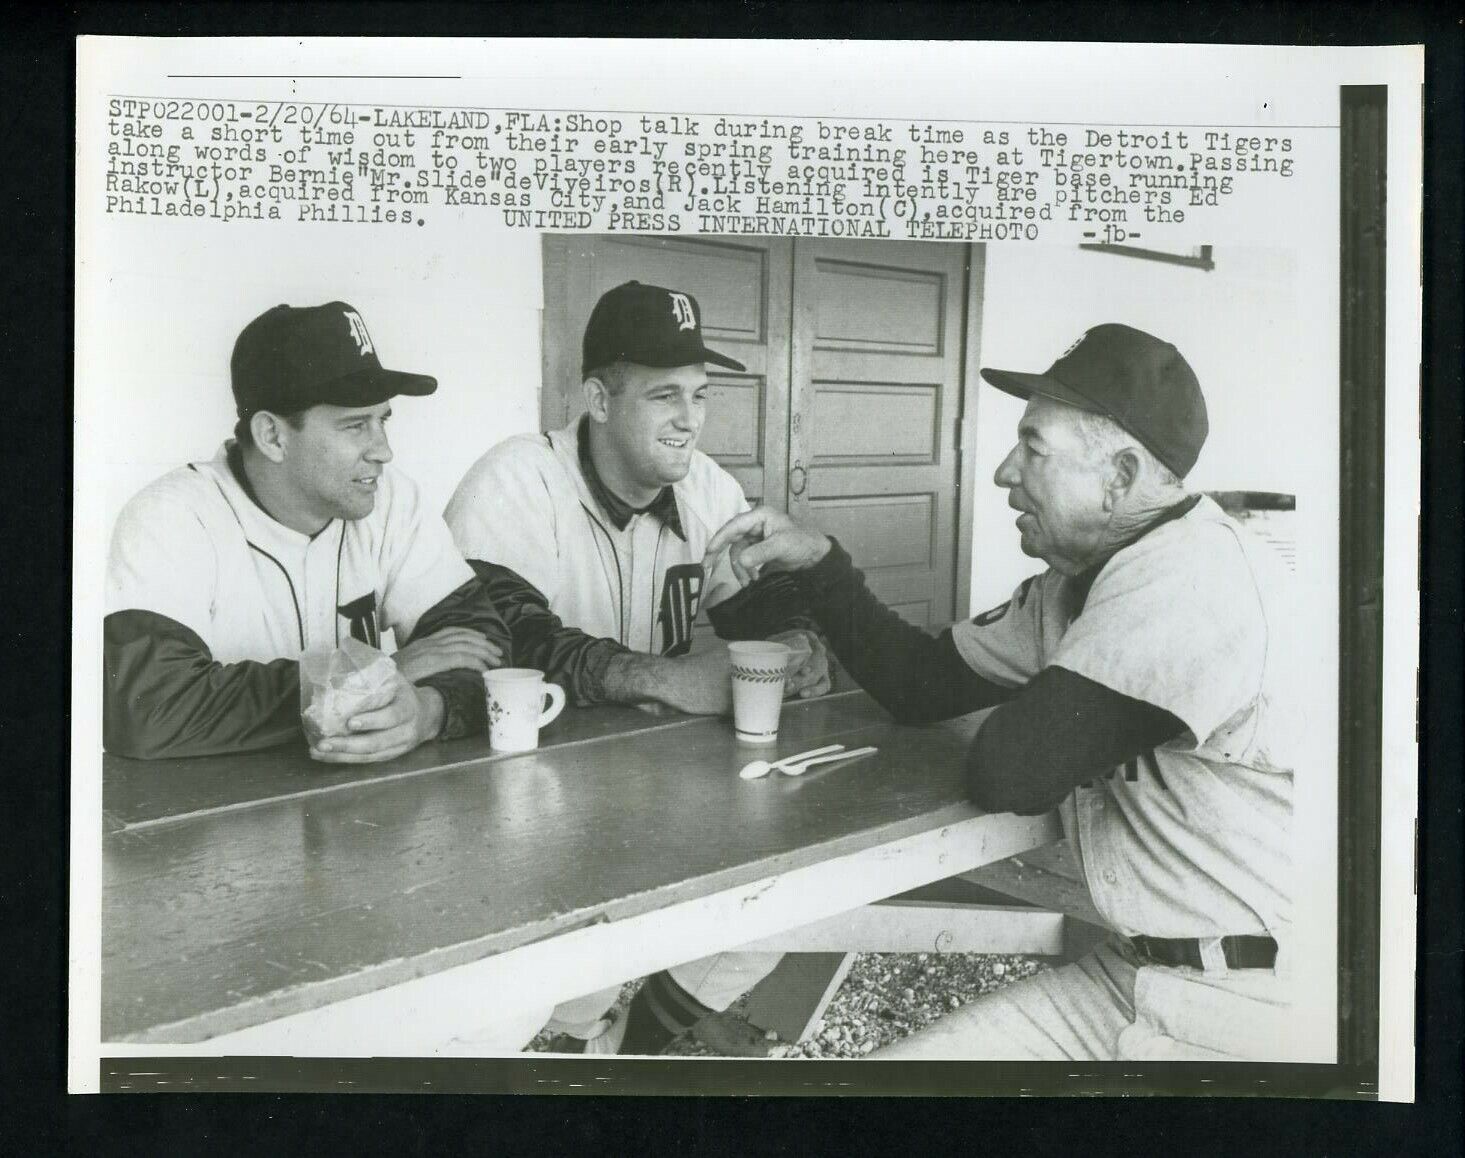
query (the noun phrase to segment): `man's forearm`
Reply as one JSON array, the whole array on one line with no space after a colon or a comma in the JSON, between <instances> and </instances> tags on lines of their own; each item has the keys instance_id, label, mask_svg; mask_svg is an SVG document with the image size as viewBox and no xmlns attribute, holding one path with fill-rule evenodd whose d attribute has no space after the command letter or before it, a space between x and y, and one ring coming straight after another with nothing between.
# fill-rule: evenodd
<instances>
[{"instance_id":1,"label":"man's forearm","mask_svg":"<svg viewBox=\"0 0 1465 1158\"><path fill-rule=\"evenodd\" d=\"M610 658L602 676L607 699L613 702L640 705L653 702L690 714L710 715L727 714L731 709L731 683L726 650L713 649L678 658L652 656L626 652Z\"/></svg>"},{"instance_id":2,"label":"man's forearm","mask_svg":"<svg viewBox=\"0 0 1465 1158\"><path fill-rule=\"evenodd\" d=\"M299 669L296 661L217 663L200 637L180 623L148 611L130 610L111 613L104 621L104 747L113 754L147 759L209 755L268 748L300 737Z\"/></svg>"},{"instance_id":3,"label":"man's forearm","mask_svg":"<svg viewBox=\"0 0 1465 1158\"><path fill-rule=\"evenodd\" d=\"M544 671L548 679L563 686L571 703L580 707L609 702L631 702L614 698L605 687L605 672L610 661L627 650L614 640L594 637L564 624L551 610L543 594L515 572L503 566L474 559L468 561L509 632L511 663Z\"/></svg>"},{"instance_id":4,"label":"man's forearm","mask_svg":"<svg viewBox=\"0 0 1465 1158\"><path fill-rule=\"evenodd\" d=\"M978 677L960 656L947 632L936 638L902 619L870 592L845 551L836 541L817 565L800 572L811 608L830 647L857 682L901 722L916 723L951 718L1010 699L1017 691Z\"/></svg>"},{"instance_id":5,"label":"man's forearm","mask_svg":"<svg viewBox=\"0 0 1465 1158\"><path fill-rule=\"evenodd\" d=\"M416 688L419 706L418 730L423 742L446 736L448 722L448 697L438 688L420 683Z\"/></svg>"},{"instance_id":6,"label":"man's forearm","mask_svg":"<svg viewBox=\"0 0 1465 1158\"><path fill-rule=\"evenodd\" d=\"M466 627L478 632L508 655L512 646L511 633L495 606L491 595L477 579L464 584L422 614L407 643L427 637L448 627ZM480 674L468 668L440 672L415 681L418 688L430 688L436 692L443 710L437 717L440 726L429 738L453 739L483 733L487 727L486 704Z\"/></svg>"},{"instance_id":7,"label":"man's forearm","mask_svg":"<svg viewBox=\"0 0 1465 1158\"><path fill-rule=\"evenodd\" d=\"M972 800L986 811L1038 814L1055 806L1077 786L1110 774L1161 776L1153 750L1185 734L1186 724L1162 708L1127 696L1063 668L1051 665L1038 674L1017 696L991 714L976 735L967 756L967 784Z\"/></svg>"},{"instance_id":8,"label":"man's forearm","mask_svg":"<svg viewBox=\"0 0 1465 1158\"><path fill-rule=\"evenodd\" d=\"M655 656L627 651L610 657L601 672L601 687L606 703L635 704L651 701L670 705L677 661Z\"/></svg>"},{"instance_id":9,"label":"man's forearm","mask_svg":"<svg viewBox=\"0 0 1465 1158\"><path fill-rule=\"evenodd\" d=\"M417 681L415 685L420 692L429 693L437 708L432 717L436 726L429 732L424 731L424 739L454 739L483 733L487 727L486 701L481 676L476 672L464 669L456 669L431 675Z\"/></svg>"},{"instance_id":10,"label":"man's forearm","mask_svg":"<svg viewBox=\"0 0 1465 1158\"><path fill-rule=\"evenodd\" d=\"M817 622L808 607L808 600L796 574L788 572L775 572L766 574L729 598L706 609L708 617L718 637L727 640L748 640L765 639L785 631L801 628L817 629Z\"/></svg>"}]
</instances>

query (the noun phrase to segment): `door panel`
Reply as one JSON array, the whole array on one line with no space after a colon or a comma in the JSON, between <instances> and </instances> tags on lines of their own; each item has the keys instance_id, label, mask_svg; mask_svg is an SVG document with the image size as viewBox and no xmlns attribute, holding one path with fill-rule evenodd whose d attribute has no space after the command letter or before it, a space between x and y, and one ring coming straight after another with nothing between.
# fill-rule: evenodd
<instances>
[{"instance_id":1,"label":"door panel","mask_svg":"<svg viewBox=\"0 0 1465 1158\"><path fill-rule=\"evenodd\" d=\"M848 381L824 386L817 391L808 439L811 466L873 466L927 464L935 462L938 456L940 388L935 384L862 383Z\"/></svg>"},{"instance_id":2,"label":"door panel","mask_svg":"<svg viewBox=\"0 0 1465 1158\"><path fill-rule=\"evenodd\" d=\"M885 354L904 352L927 356L941 353L943 312L941 308L944 285L941 275L847 260L848 246L838 248L839 258L815 258L817 292L813 302L815 330L821 350L870 350Z\"/></svg>"},{"instance_id":3,"label":"door panel","mask_svg":"<svg viewBox=\"0 0 1465 1158\"><path fill-rule=\"evenodd\" d=\"M791 448L791 512L841 540L866 575L872 590L909 620L928 629L948 624L956 614L955 550L958 478L957 435L962 387L961 330L965 306L965 248L930 244L798 241L794 253Z\"/></svg>"}]
</instances>

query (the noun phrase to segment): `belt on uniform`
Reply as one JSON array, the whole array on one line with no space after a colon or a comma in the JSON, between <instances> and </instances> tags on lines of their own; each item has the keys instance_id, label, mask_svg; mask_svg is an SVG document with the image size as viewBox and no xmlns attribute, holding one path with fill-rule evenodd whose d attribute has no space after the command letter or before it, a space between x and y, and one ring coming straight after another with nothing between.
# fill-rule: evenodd
<instances>
[{"instance_id":1,"label":"belt on uniform","mask_svg":"<svg viewBox=\"0 0 1465 1158\"><path fill-rule=\"evenodd\" d=\"M1272 937L1261 935L1236 935L1219 938L1227 968L1233 969L1250 969L1273 968L1279 947ZM1200 939L1168 939L1136 935L1129 939L1140 954L1155 964L1204 968Z\"/></svg>"}]
</instances>

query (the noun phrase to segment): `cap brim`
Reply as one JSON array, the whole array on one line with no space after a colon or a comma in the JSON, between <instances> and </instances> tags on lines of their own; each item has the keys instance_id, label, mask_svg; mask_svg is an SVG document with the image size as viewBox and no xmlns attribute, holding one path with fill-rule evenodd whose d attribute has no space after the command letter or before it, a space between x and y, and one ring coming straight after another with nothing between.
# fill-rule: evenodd
<instances>
[{"instance_id":1,"label":"cap brim","mask_svg":"<svg viewBox=\"0 0 1465 1158\"><path fill-rule=\"evenodd\" d=\"M1056 379L1046 375L983 368L980 372L983 379L1000 390L1013 396L1026 400L1035 395L1051 398L1090 412L1103 413L1102 409L1093 402Z\"/></svg>"},{"instance_id":2,"label":"cap brim","mask_svg":"<svg viewBox=\"0 0 1465 1158\"><path fill-rule=\"evenodd\" d=\"M366 369L333 382L324 392L331 396L322 400L336 405L349 406L375 405L397 395L421 396L434 393L439 383L431 376L381 369Z\"/></svg>"},{"instance_id":3,"label":"cap brim","mask_svg":"<svg viewBox=\"0 0 1465 1158\"><path fill-rule=\"evenodd\" d=\"M676 350L664 352L655 356L644 353L623 353L616 360L623 360L633 364L666 368L700 364L711 364L738 371L745 371L746 367L743 363L724 355L708 349L704 346L699 350ZM594 366L585 366L585 372L589 372Z\"/></svg>"},{"instance_id":4,"label":"cap brim","mask_svg":"<svg viewBox=\"0 0 1465 1158\"><path fill-rule=\"evenodd\" d=\"M746 367L743 363L704 347L703 352L705 362L736 371L745 371Z\"/></svg>"}]
</instances>

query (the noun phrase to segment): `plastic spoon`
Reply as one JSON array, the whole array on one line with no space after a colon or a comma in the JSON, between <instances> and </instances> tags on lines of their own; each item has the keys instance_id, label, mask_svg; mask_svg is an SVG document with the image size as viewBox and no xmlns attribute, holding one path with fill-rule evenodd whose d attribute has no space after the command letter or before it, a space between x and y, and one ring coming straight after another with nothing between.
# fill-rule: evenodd
<instances>
[{"instance_id":1,"label":"plastic spoon","mask_svg":"<svg viewBox=\"0 0 1465 1158\"><path fill-rule=\"evenodd\" d=\"M739 774L740 778L747 780L762 778L775 769L784 769L786 765L830 753L843 751L845 745L836 744L801 753L772 762L761 759L753 760L742 768Z\"/></svg>"},{"instance_id":2,"label":"plastic spoon","mask_svg":"<svg viewBox=\"0 0 1465 1158\"><path fill-rule=\"evenodd\" d=\"M796 762L787 762L780 765L780 771L789 776L800 776L809 768L816 765L847 760L876 753L878 749L872 746L803 760Z\"/></svg>"}]
</instances>

